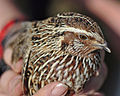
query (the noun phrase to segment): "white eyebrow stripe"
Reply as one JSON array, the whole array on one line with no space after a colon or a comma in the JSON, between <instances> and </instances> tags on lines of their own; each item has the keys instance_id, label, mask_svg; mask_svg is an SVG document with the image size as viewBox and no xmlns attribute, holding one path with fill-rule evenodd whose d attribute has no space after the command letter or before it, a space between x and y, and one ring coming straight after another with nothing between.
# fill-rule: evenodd
<instances>
[{"instance_id":1,"label":"white eyebrow stripe","mask_svg":"<svg viewBox=\"0 0 120 96\"><path fill-rule=\"evenodd\" d=\"M101 39L100 35L98 33L88 32L85 30L72 27L65 26L63 27L58 27L53 29L57 30L56 29L59 31L63 32L64 31L68 31L76 33L80 33L79 34L81 33L84 34L88 34L86 35L97 38L99 41Z\"/></svg>"},{"instance_id":2,"label":"white eyebrow stripe","mask_svg":"<svg viewBox=\"0 0 120 96\"><path fill-rule=\"evenodd\" d=\"M92 36L93 38L93 34L89 32L88 32L85 30L72 27L64 27L66 26L57 28L58 30L67 31L78 33L83 33L89 35L87 36Z\"/></svg>"}]
</instances>

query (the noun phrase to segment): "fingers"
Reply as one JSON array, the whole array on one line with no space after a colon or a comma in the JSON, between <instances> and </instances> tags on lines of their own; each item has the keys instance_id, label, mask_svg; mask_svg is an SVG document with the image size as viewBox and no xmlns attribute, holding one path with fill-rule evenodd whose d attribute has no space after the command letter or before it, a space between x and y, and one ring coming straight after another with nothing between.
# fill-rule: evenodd
<instances>
[{"instance_id":1,"label":"fingers","mask_svg":"<svg viewBox=\"0 0 120 96\"><path fill-rule=\"evenodd\" d=\"M51 83L40 89L34 96L65 96L66 92L67 94L68 88L67 86L63 84L58 82L53 82L55 83Z\"/></svg>"},{"instance_id":2,"label":"fingers","mask_svg":"<svg viewBox=\"0 0 120 96\"><path fill-rule=\"evenodd\" d=\"M6 64L11 65L12 65L11 61L12 53L12 49L8 48L4 51L3 57Z\"/></svg>"},{"instance_id":3,"label":"fingers","mask_svg":"<svg viewBox=\"0 0 120 96\"><path fill-rule=\"evenodd\" d=\"M21 76L16 74L16 73L12 71L8 71L6 72L1 76L0 81L0 96L4 95L3 96L6 94L6 96L19 96L23 93L22 89L21 85L22 86L21 80Z\"/></svg>"},{"instance_id":4,"label":"fingers","mask_svg":"<svg viewBox=\"0 0 120 96\"><path fill-rule=\"evenodd\" d=\"M4 53L4 57L3 57L7 65L8 64L15 72L20 73L22 69L22 64L23 66L22 62L23 63L22 59L20 60L15 64L13 64L11 63L12 51L10 48L6 49Z\"/></svg>"},{"instance_id":5,"label":"fingers","mask_svg":"<svg viewBox=\"0 0 120 96\"><path fill-rule=\"evenodd\" d=\"M1 76L0 81L0 96L21 96L23 93L22 89L21 76L16 74L16 73L12 71L8 71L6 72ZM63 84L58 82L54 82L54 83L49 84L42 88L36 93L35 94L34 96L65 96L65 95L67 92L68 88L67 86Z\"/></svg>"}]
</instances>

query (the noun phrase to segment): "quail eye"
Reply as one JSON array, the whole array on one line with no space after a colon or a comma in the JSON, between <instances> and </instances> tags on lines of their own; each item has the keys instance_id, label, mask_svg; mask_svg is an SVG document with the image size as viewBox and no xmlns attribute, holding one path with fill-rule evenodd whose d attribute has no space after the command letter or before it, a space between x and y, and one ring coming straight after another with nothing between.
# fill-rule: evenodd
<instances>
[{"instance_id":1,"label":"quail eye","mask_svg":"<svg viewBox=\"0 0 120 96\"><path fill-rule=\"evenodd\" d=\"M85 35L80 35L80 39L85 40L87 39L87 36Z\"/></svg>"}]
</instances>

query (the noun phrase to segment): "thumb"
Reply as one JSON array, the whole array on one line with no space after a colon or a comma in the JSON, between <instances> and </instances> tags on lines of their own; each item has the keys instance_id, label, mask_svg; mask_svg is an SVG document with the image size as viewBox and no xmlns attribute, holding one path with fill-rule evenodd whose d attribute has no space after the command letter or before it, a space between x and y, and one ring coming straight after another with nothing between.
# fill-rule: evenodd
<instances>
[{"instance_id":1,"label":"thumb","mask_svg":"<svg viewBox=\"0 0 120 96\"><path fill-rule=\"evenodd\" d=\"M65 96L66 92L67 94L68 89L69 88L65 85L61 83L57 82L52 82L54 83L51 83L42 88L36 93L35 94L34 96Z\"/></svg>"}]
</instances>

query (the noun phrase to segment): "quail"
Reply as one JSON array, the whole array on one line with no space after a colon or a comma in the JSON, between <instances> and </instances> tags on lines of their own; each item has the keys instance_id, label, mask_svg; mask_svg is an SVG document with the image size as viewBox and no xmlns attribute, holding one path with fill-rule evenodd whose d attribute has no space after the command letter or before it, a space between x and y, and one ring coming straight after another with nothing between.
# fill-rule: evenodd
<instances>
[{"instance_id":1,"label":"quail","mask_svg":"<svg viewBox=\"0 0 120 96\"><path fill-rule=\"evenodd\" d=\"M15 63L20 59L22 58L23 60L24 66L23 64L22 80L24 87L25 94L31 96L39 90L39 89L52 82L58 81L63 83L67 85L69 89L69 91L68 96L72 96L70 94L83 92L87 85L92 79L93 78L97 78L101 73L100 69L103 67L102 64L104 57L102 54L104 54L104 50L105 50L110 53L111 52L109 48L108 48L102 32L98 24L89 17L88 16L77 13L71 12L63 12L54 17L50 17L47 19L41 21L23 22L19 25L23 27L19 30L19 34L17 37L9 46L14 50L12 56L12 62Z\"/></svg>"}]
</instances>

